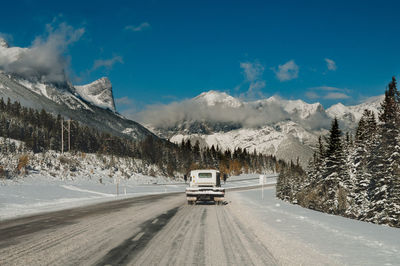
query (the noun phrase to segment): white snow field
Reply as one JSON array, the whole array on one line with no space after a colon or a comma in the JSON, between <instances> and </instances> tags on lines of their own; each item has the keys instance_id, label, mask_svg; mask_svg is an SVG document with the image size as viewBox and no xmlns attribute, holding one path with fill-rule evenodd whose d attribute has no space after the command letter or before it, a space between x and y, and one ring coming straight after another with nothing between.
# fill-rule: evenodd
<instances>
[{"instance_id":1,"label":"white snow field","mask_svg":"<svg viewBox=\"0 0 400 266\"><path fill-rule=\"evenodd\" d=\"M311 265L315 262L312 258L296 257L293 253L299 254L302 249L305 254L318 254L322 257L327 258L326 264L352 265L400 265L400 229L368 223L323 213L300 207L280 200L275 197L275 187L264 188L264 200L261 199L262 195L260 189L235 192L230 194L232 201L237 201L239 217L249 224L254 223L259 230L256 234L262 238L268 239L269 243L274 242L268 247L285 265Z\"/></svg>"},{"instance_id":2,"label":"white snow field","mask_svg":"<svg viewBox=\"0 0 400 266\"><path fill-rule=\"evenodd\" d=\"M107 201L153 194L176 192L184 192L187 185L183 182L176 182L164 177L152 177L139 174L134 174L130 179L120 179L119 188L119 194L117 197L117 189L116 180L105 176L100 184L98 179L99 175L91 179L86 176L78 176L73 179L62 180L59 178L53 178L37 174L32 174L26 177L13 180L0 180L0 220L45 212L53 211L87 205ZM259 184L258 175L243 175L236 177L232 177L222 186L228 188L252 186ZM276 179L270 175L272 178L267 179L269 183L275 183Z\"/></svg>"}]
</instances>

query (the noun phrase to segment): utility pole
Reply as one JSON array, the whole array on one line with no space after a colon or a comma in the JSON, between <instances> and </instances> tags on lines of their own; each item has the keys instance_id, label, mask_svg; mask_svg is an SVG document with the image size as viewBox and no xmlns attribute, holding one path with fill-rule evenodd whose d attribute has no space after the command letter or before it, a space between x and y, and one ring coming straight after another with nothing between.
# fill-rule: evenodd
<instances>
[{"instance_id":1,"label":"utility pole","mask_svg":"<svg viewBox=\"0 0 400 266\"><path fill-rule=\"evenodd\" d=\"M71 120L69 118L68 123L68 152L70 152L70 124Z\"/></svg>"},{"instance_id":2,"label":"utility pole","mask_svg":"<svg viewBox=\"0 0 400 266\"><path fill-rule=\"evenodd\" d=\"M64 126L64 121L62 118L61 123L61 151L63 154L64 150L64 130L66 130L68 134L68 152L70 152L70 124L71 120L69 119L67 122L67 127Z\"/></svg>"},{"instance_id":3,"label":"utility pole","mask_svg":"<svg viewBox=\"0 0 400 266\"><path fill-rule=\"evenodd\" d=\"M64 141L63 141L64 139L63 134L64 128L63 123L63 119L61 119L61 143L62 141L61 146L61 152L63 155L64 149Z\"/></svg>"}]
</instances>

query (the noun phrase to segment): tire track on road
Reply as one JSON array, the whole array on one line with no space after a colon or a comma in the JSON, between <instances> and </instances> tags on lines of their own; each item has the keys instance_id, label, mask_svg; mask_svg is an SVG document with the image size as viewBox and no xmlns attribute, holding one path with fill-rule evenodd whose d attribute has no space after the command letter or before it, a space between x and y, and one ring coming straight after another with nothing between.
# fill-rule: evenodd
<instances>
[{"instance_id":1,"label":"tire track on road","mask_svg":"<svg viewBox=\"0 0 400 266\"><path fill-rule=\"evenodd\" d=\"M140 225L141 231L125 240L122 244L114 248L110 251L95 265L124 265L128 263L132 257L142 250L153 237L156 234L163 228L176 213L178 210L178 208L174 208L159 216L151 219L147 221ZM154 219L158 219L156 223L154 223Z\"/></svg>"}]
</instances>

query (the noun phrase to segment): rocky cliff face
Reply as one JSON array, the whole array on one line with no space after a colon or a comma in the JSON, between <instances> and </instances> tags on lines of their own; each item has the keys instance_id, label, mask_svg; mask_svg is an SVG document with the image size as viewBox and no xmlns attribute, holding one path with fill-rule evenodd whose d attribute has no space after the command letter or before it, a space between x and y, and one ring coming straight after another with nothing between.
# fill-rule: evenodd
<instances>
[{"instance_id":1,"label":"rocky cliff face","mask_svg":"<svg viewBox=\"0 0 400 266\"><path fill-rule=\"evenodd\" d=\"M116 112L111 83L107 77L104 77L91 83L86 85L79 86L75 86L76 92L85 100L97 106L102 108L109 109L114 112Z\"/></svg>"},{"instance_id":2,"label":"rocky cliff face","mask_svg":"<svg viewBox=\"0 0 400 266\"><path fill-rule=\"evenodd\" d=\"M24 106L33 108L38 110L43 109L56 115L60 114L66 118L75 120L99 130L109 132L116 135L130 137L134 139L141 139L153 134L141 125L122 116L116 112L112 90L112 85L108 78L102 78L87 85L79 86L73 86L64 74L63 69L53 72L49 69L50 65L46 65L44 61L43 66L37 61L31 60L41 51L32 51L36 48L30 48L10 47L4 39L0 39L0 97L5 99L9 98L13 101L18 101Z\"/></svg>"}]
</instances>

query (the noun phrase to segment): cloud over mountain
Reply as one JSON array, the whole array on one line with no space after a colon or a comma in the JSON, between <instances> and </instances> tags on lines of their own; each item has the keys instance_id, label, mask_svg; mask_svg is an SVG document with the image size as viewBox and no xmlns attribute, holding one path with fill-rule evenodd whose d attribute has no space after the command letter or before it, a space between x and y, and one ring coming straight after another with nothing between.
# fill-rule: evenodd
<instances>
[{"instance_id":1,"label":"cloud over mountain","mask_svg":"<svg viewBox=\"0 0 400 266\"><path fill-rule=\"evenodd\" d=\"M282 99L276 96L260 100L246 102L222 92L210 91L201 94L194 98L168 104L156 105L147 106L145 110L129 116L143 123L151 125L158 128L171 128L183 123L189 122L212 123L216 124L220 123L233 124L247 128L254 128L267 125L271 125L281 121L289 120L296 121L308 128L317 128L329 126L329 120L320 104L308 104L302 101L291 101Z\"/></svg>"},{"instance_id":2,"label":"cloud over mountain","mask_svg":"<svg viewBox=\"0 0 400 266\"><path fill-rule=\"evenodd\" d=\"M66 81L66 70L68 69L69 61L65 54L69 46L80 39L86 30L83 28L76 29L66 23L62 23L55 26L51 24L46 25L46 31L45 35L36 37L32 44L29 48L10 47L0 46L0 69L6 72L10 72L20 75L25 78L35 77L44 82L62 82Z\"/></svg>"}]
</instances>

